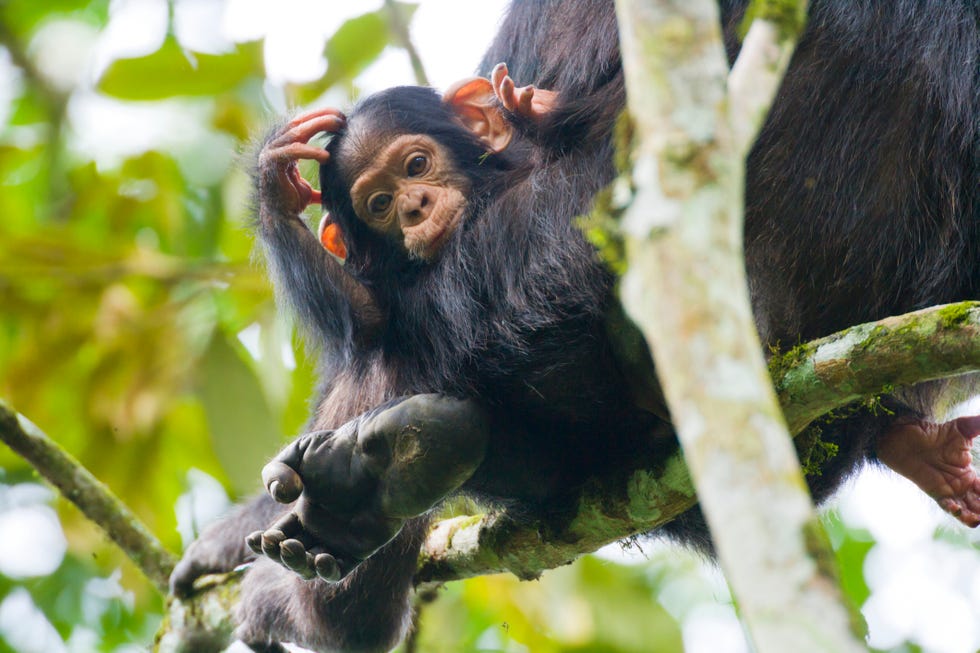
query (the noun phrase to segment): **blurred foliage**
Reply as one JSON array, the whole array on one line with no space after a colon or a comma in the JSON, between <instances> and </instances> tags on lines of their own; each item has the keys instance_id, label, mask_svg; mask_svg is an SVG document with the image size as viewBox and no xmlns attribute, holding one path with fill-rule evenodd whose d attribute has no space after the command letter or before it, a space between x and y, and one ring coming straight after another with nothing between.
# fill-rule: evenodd
<instances>
[{"instance_id":1,"label":"blurred foliage","mask_svg":"<svg viewBox=\"0 0 980 653\"><path fill-rule=\"evenodd\" d=\"M574 565L547 572L541 582L521 582L509 575L480 577L463 583L454 583L438 592L438 601L427 609L417 643L420 650L434 653L462 651L530 651L545 653L595 652L600 653L647 653L654 642L658 651L681 651L681 635L678 622L658 601L659 592L674 582L689 582L695 563L681 564L681 559L661 553L648 565L626 566L591 557L585 558ZM677 602L693 603L711 598L710 586L706 581L687 588L689 595Z\"/></svg>"},{"instance_id":2,"label":"blurred foliage","mask_svg":"<svg viewBox=\"0 0 980 653\"><path fill-rule=\"evenodd\" d=\"M109 60L102 70L95 69L120 2L8 0L0 3L0 88L0 141L0 395L76 456L128 503L171 550L181 550L174 506L189 487L188 470L197 469L219 480L234 498L256 491L260 465L290 435L302 430L314 374L288 324L277 310L261 265L252 260L253 243L248 227L248 179L236 162L238 145L271 119L261 41L237 43L218 54L190 51L169 24L163 44L145 55ZM49 577L17 581L0 576L0 605L17 587L24 588L73 651L112 651L127 643L150 641L163 604L138 573L69 503L57 502L70 550L57 571ZM311 100L335 84L355 91L353 77L377 57L388 41L381 14L374 12L350 20L324 48L330 64L328 76L289 91ZM3 480L11 485L34 477L26 464L3 446L0 451ZM92 583L121 567L122 585L135 596L98 597ZM44 33L55 24L59 35L92 35L73 44ZM93 148L87 130L93 117L103 140ZM82 61L59 62L52 46ZM181 126L202 138L189 143ZM16 645L0 637L0 652Z\"/></svg>"},{"instance_id":3,"label":"blurred foliage","mask_svg":"<svg viewBox=\"0 0 980 653\"><path fill-rule=\"evenodd\" d=\"M237 161L239 146L271 120L271 104L315 104L324 93L357 95L357 78L394 39L387 15L379 10L350 18L323 45L328 68L318 80L276 86L265 77L262 41L234 43L218 52L196 52L182 42L172 23L175 5L168 2L170 25L160 25L164 38L151 53L100 62L116 12L127 5L103 0L1 0L0 17L0 395L64 446L131 506L168 548L181 549L175 506L188 508L216 494L200 478L216 478L233 500L256 490L260 466L285 438L303 429L314 374L296 334L277 309L261 265L254 262L248 224L249 182ZM521 583L508 576L478 578L437 590L438 601L424 606L421 630L410 645L417 651L680 651L683 623L703 605L726 605L725 587L696 561L655 548L649 563L624 565L594 558L545 574L541 582ZM53 574L25 579L0 575L0 651L132 651L152 640L163 601L100 532L65 501L56 505L70 549ZM872 542L837 523L834 531L850 596L860 603L870 594L860 570ZM25 462L0 446L0 490L36 479ZM38 628L11 607L25 595L58 646L40 643ZM203 510L181 523L186 540L207 516ZM410 18L416 5L403 4L400 15ZM0 496L0 518L11 509Z\"/></svg>"}]
</instances>

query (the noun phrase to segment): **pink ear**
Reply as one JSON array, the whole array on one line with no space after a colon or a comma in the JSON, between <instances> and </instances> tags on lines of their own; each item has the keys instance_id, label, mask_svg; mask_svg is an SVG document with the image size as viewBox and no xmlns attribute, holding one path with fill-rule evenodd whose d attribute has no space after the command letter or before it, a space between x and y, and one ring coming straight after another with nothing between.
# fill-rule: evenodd
<instances>
[{"instance_id":1,"label":"pink ear","mask_svg":"<svg viewBox=\"0 0 980 653\"><path fill-rule=\"evenodd\" d=\"M513 128L496 99L492 84L487 78L473 77L453 84L444 95L443 101L451 107L463 125L484 142L492 152L500 152L506 149L513 135Z\"/></svg>"},{"instance_id":2,"label":"pink ear","mask_svg":"<svg viewBox=\"0 0 980 653\"><path fill-rule=\"evenodd\" d=\"M339 225L332 221L329 213L325 213L320 222L318 230L319 240L326 250L336 257L342 260L346 259L347 253L346 248Z\"/></svg>"}]
</instances>

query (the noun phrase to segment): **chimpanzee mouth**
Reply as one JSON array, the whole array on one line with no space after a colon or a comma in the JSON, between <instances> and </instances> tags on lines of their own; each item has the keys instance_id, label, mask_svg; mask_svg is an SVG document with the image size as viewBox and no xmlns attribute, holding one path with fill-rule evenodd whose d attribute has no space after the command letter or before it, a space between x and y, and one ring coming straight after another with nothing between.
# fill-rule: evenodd
<instances>
[{"instance_id":1,"label":"chimpanzee mouth","mask_svg":"<svg viewBox=\"0 0 980 653\"><path fill-rule=\"evenodd\" d=\"M423 255L426 260L431 260L439 253L455 231L460 221L465 210L465 206L459 209L434 237L424 251Z\"/></svg>"}]
</instances>

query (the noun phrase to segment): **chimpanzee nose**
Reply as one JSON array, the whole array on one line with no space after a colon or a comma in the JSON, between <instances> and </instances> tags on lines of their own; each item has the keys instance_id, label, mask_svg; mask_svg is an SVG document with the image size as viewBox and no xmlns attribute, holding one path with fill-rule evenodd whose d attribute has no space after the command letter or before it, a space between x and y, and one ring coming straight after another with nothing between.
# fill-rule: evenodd
<instances>
[{"instance_id":1,"label":"chimpanzee nose","mask_svg":"<svg viewBox=\"0 0 980 653\"><path fill-rule=\"evenodd\" d=\"M427 218L432 202L428 189L421 187L415 187L408 190L401 194L398 205L399 215L403 226L413 226L422 222Z\"/></svg>"}]
</instances>

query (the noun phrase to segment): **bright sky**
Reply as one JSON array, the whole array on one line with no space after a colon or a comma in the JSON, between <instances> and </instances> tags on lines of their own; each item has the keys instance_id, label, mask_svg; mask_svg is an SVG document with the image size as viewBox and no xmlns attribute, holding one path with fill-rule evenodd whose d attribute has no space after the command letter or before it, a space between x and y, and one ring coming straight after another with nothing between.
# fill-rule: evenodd
<instances>
[{"instance_id":1,"label":"bright sky","mask_svg":"<svg viewBox=\"0 0 980 653\"><path fill-rule=\"evenodd\" d=\"M980 556L934 537L937 525L962 535L963 530L906 481L888 472L878 471L862 475L840 501L842 516L850 525L867 529L880 541L868 557L865 572L873 594L863 609L871 628L871 646L887 649L909 638L929 653L972 653L980 649ZM175 20L178 39L192 51L220 52L236 41L265 37L266 68L273 82L310 80L322 74L325 65L320 56L325 39L346 19L381 7L381 0L335 2L320 0L175 0ZM179 161L203 182L232 157L236 145L187 119L187 103L126 104L81 91L69 107L79 151L109 166L121 156L159 146L175 152ZM109 28L100 34L76 23L52 23L43 28L32 44L34 51L45 53L38 65L66 87L89 84L112 59L154 52L164 38L167 0L114 0ZM472 73L497 25L506 0L422 0L412 24L412 37L434 86L441 88ZM0 571L13 578L44 575L57 566L65 552L64 537L42 490L35 486L0 488L0 531L30 528L46 545L0 552ZM687 653L742 653L747 650L732 610L720 604L688 619L683 626ZM391 47L357 81L366 92L414 81L406 54ZM32 603L26 593L7 596L0 604L0 629L15 642L14 632L37 633L44 625L30 619ZM17 72L0 56L0 129L9 114L9 100L18 87ZM215 160L180 160L181 145L214 141ZM266 89L271 106L283 111L275 83ZM10 139L31 138L27 132L7 135ZM211 495L216 494L212 484L198 479ZM605 555L622 558L611 548ZM973 543L980 541L976 533L969 534Z\"/></svg>"}]
</instances>

